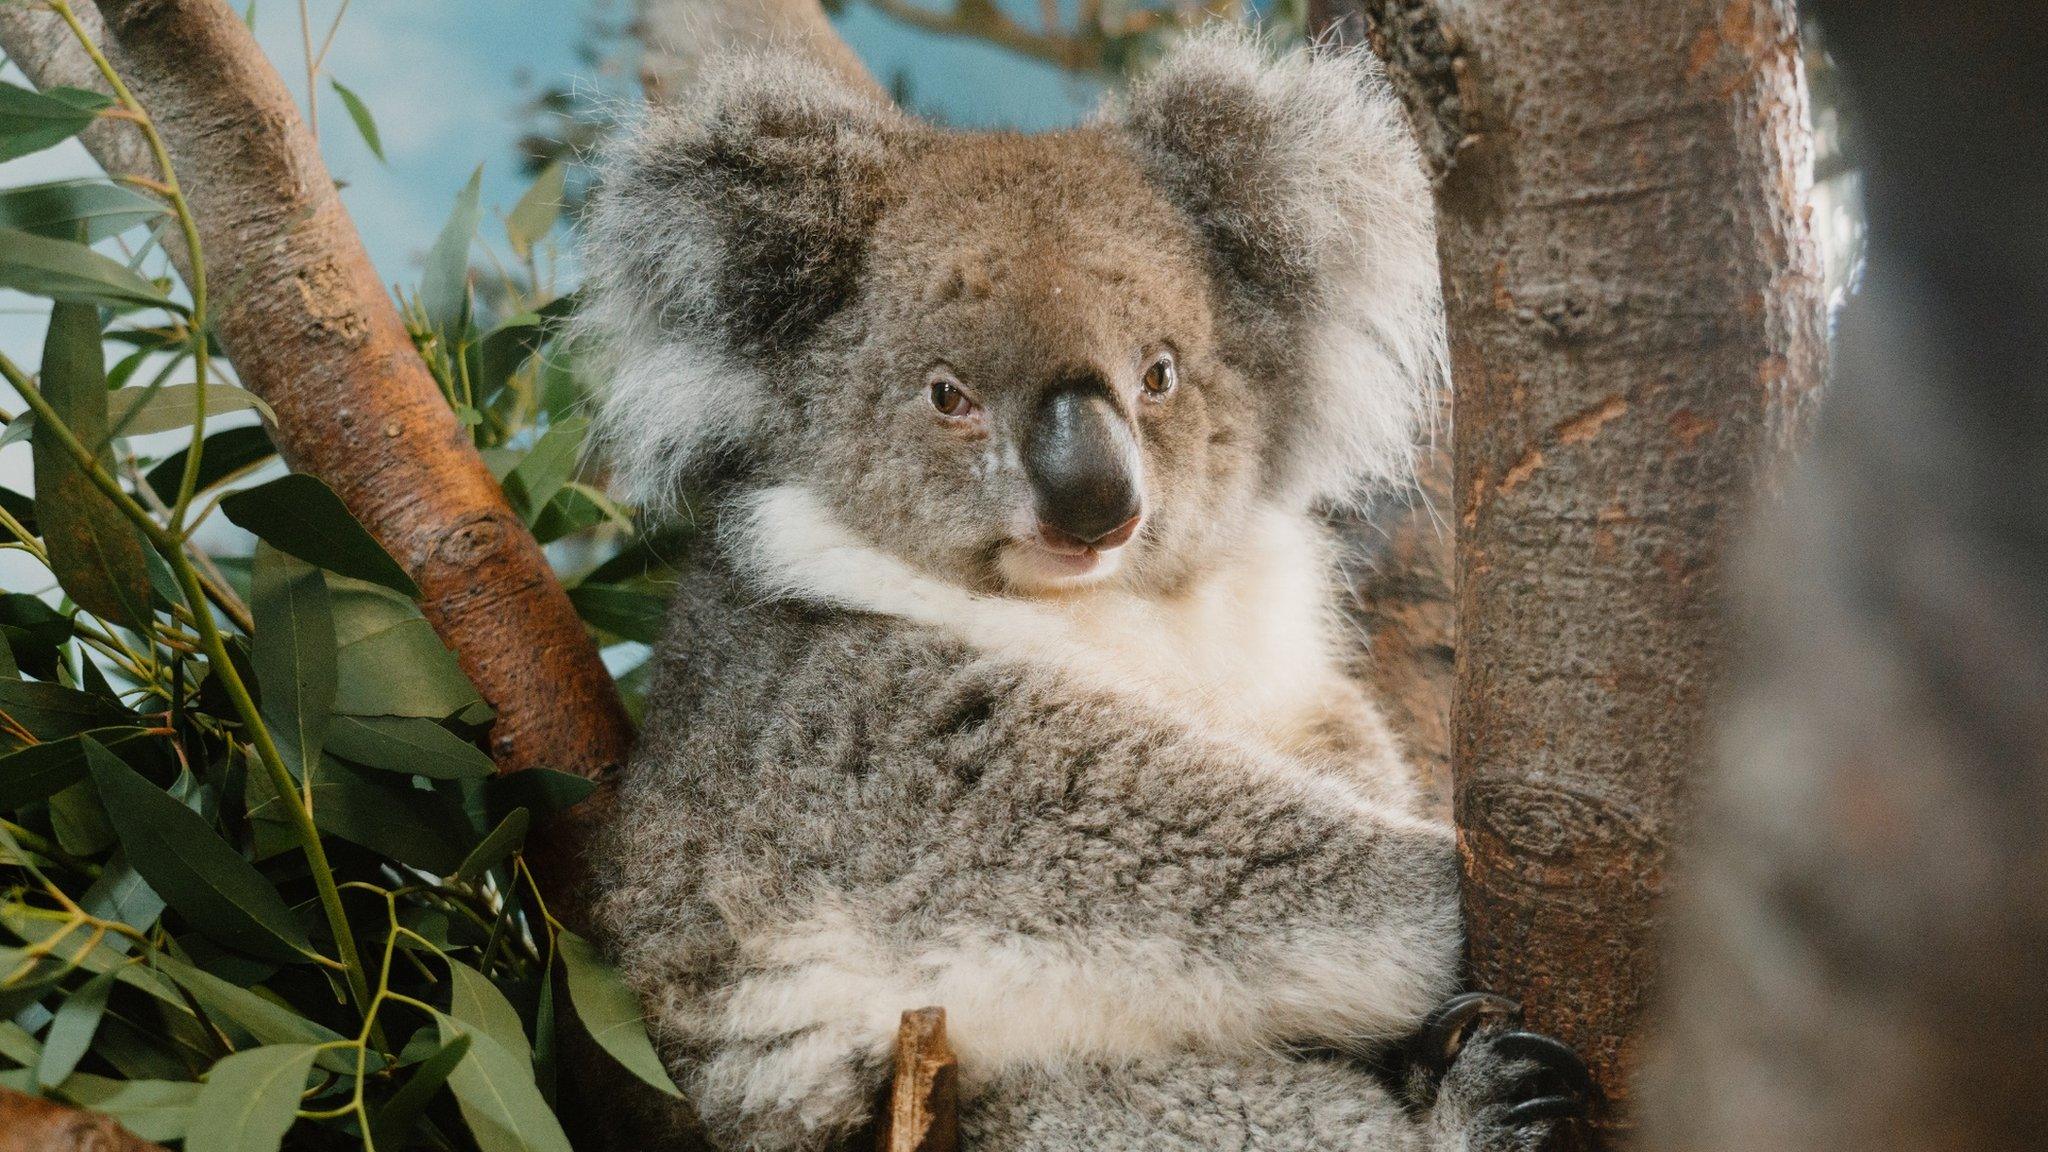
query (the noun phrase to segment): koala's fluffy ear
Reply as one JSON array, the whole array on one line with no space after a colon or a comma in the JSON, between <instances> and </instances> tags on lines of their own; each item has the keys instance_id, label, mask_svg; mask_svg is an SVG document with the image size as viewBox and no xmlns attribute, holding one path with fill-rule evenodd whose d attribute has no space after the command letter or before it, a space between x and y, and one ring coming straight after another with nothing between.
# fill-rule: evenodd
<instances>
[{"instance_id":1,"label":"koala's fluffy ear","mask_svg":"<svg viewBox=\"0 0 2048 1152\"><path fill-rule=\"evenodd\" d=\"M598 407L598 442L607 448L619 488L646 508L666 510L685 479L745 455L774 414L762 370L797 348L852 297L873 226L886 203L886 168L920 130L877 95L856 89L799 54L768 52L734 59L711 71L677 104L649 109L646 120L607 157L586 227L583 325L610 353L612 380Z\"/></svg>"},{"instance_id":2,"label":"koala's fluffy ear","mask_svg":"<svg viewBox=\"0 0 2048 1152\"><path fill-rule=\"evenodd\" d=\"M1431 192L1401 108L1370 54L1299 50L1274 59L1251 37L1229 30L1197 35L1182 43L1108 115L1110 126L1130 138L1155 184L1186 214L1206 244L1232 349L1256 380L1278 388L1268 407L1276 419L1269 468L1275 489L1308 498L1345 499L1374 483L1407 480L1417 437L1432 415L1444 374L1443 335Z\"/></svg>"}]
</instances>

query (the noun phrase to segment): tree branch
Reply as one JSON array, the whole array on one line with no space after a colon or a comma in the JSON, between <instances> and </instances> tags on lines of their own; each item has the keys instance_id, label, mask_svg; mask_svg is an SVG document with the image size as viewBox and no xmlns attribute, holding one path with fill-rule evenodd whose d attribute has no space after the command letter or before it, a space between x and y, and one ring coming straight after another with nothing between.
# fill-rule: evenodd
<instances>
[{"instance_id":1,"label":"tree branch","mask_svg":"<svg viewBox=\"0 0 2048 1152\"><path fill-rule=\"evenodd\" d=\"M542 555L437 390L370 262L306 127L283 84L239 18L218 0L78 0L78 17L159 125L200 224L200 242L220 274L215 327L242 380L279 414L274 434L287 462L328 482L423 589L422 609L498 716L492 738L494 756L505 771L541 764L594 776L624 760L631 731L594 645ZM57 17L38 8L0 7L0 45L40 88L66 84L104 91L105 83ZM151 175L149 156L134 125L109 122L87 132L86 145L115 178ZM189 263L183 243L166 246L182 270Z\"/></svg>"}]
</instances>

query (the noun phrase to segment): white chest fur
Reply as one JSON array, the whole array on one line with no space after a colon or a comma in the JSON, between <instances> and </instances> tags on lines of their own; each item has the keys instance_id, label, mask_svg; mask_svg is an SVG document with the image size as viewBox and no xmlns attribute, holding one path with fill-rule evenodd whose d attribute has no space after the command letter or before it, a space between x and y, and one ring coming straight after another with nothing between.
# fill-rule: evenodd
<instances>
[{"instance_id":1,"label":"white chest fur","mask_svg":"<svg viewBox=\"0 0 2048 1152\"><path fill-rule=\"evenodd\" d=\"M977 593L928 576L861 541L836 521L815 497L799 487L782 487L758 495L748 529L750 575L781 592L942 627L983 651L1059 671L1119 695L1137 695L1237 740L1273 748L1290 746L1341 677L1332 655L1324 544L1307 517L1269 511L1253 525L1252 539L1233 561L1172 598L1150 598L1115 589L1096 589L1071 597L1028 600Z\"/></svg>"}]
</instances>

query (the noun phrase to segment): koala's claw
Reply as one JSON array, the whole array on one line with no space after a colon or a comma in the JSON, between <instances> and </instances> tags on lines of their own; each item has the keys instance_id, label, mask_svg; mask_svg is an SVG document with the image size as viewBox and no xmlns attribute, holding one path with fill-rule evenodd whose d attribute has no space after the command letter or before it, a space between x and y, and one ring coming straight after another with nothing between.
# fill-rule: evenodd
<instances>
[{"instance_id":1,"label":"koala's claw","mask_svg":"<svg viewBox=\"0 0 2048 1152\"><path fill-rule=\"evenodd\" d=\"M1418 1060L1428 1072L1432 1081L1439 1079L1455 1059L1475 1029L1488 1020L1520 1022L1521 1008L1517 1001L1491 993L1469 992L1455 996L1441 1004L1424 1022L1416 1040Z\"/></svg>"},{"instance_id":2,"label":"koala's claw","mask_svg":"<svg viewBox=\"0 0 2048 1152\"><path fill-rule=\"evenodd\" d=\"M1492 1038L1494 1050L1503 1058L1528 1060L1537 1063L1541 1077L1555 1081L1561 1091L1572 1098L1591 1099L1597 1089L1582 1058L1570 1047L1550 1036L1528 1031L1514 1031Z\"/></svg>"}]
</instances>

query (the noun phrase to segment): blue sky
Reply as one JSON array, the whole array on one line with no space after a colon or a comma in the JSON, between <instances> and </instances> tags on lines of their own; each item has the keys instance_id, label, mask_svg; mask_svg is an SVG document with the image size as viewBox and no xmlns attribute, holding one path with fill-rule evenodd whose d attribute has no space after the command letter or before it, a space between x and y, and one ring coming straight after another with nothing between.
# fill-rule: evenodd
<instances>
[{"instance_id":1,"label":"blue sky","mask_svg":"<svg viewBox=\"0 0 2048 1152\"><path fill-rule=\"evenodd\" d=\"M431 243L456 194L477 164L484 166L484 201L488 209L508 210L525 188L513 147L521 126L518 110L536 89L557 84L590 93L631 96L631 76L605 75L576 54L587 18L616 19L628 0L354 0L326 63L327 72L357 92L371 108L383 137L388 164L380 164L358 138L337 95L323 84L319 114L323 149L337 178L347 183L343 196L385 281L411 283L417 276L417 259ZM907 74L916 106L963 126L1044 129L1074 122L1094 105L1096 88L990 46L908 30L851 1L839 24L848 40L879 75ZM303 97L302 55L296 5L279 0L258 0L257 34L295 93ZM314 23L322 29L339 0L312 0ZM1036 10L1032 0L1005 0L1023 13ZM499 240L502 231L486 223L485 240Z\"/></svg>"}]
</instances>

